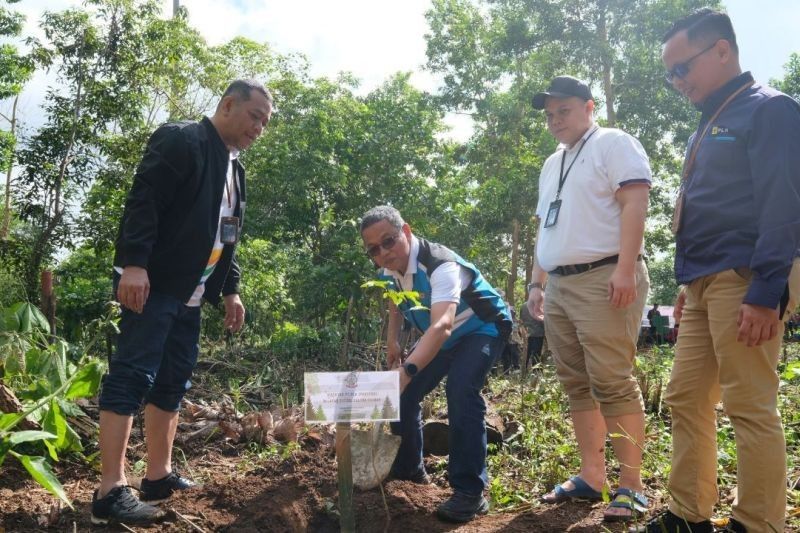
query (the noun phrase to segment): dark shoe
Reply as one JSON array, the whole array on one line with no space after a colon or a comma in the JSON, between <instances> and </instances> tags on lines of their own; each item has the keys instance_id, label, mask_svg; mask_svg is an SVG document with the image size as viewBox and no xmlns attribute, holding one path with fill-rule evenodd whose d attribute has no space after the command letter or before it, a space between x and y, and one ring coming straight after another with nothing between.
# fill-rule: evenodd
<instances>
[{"instance_id":1,"label":"dark shoe","mask_svg":"<svg viewBox=\"0 0 800 533\"><path fill-rule=\"evenodd\" d=\"M424 468L422 468L409 475L401 475L394 472L395 471L390 472L389 479L393 480L410 481L417 484L426 485L431 484L432 481L430 477L426 472Z\"/></svg>"},{"instance_id":2,"label":"dark shoe","mask_svg":"<svg viewBox=\"0 0 800 533\"><path fill-rule=\"evenodd\" d=\"M449 522L463 523L474 519L476 515L482 515L487 513L489 509L489 504L482 494L477 496L472 496L459 492L455 492L450 498L439 506L436 512L438 517Z\"/></svg>"},{"instance_id":3,"label":"dark shoe","mask_svg":"<svg viewBox=\"0 0 800 533\"><path fill-rule=\"evenodd\" d=\"M98 525L113 523L117 524L121 523L133 525L146 525L159 521L167 515L163 510L143 502L135 497L129 486L119 486L111 490L105 497L98 499L98 491L93 492L91 522Z\"/></svg>"},{"instance_id":4,"label":"dark shoe","mask_svg":"<svg viewBox=\"0 0 800 533\"><path fill-rule=\"evenodd\" d=\"M644 526L637 526L629 528L629 533L714 533L714 529L710 520L706 520L701 522L689 522L668 511L666 511L650 519Z\"/></svg>"},{"instance_id":5,"label":"dark shoe","mask_svg":"<svg viewBox=\"0 0 800 533\"><path fill-rule=\"evenodd\" d=\"M151 481L145 478L141 482L141 500L150 503L160 503L168 499L174 492L191 488L197 486L193 481L182 477L174 472L170 472L167 476L159 480Z\"/></svg>"}]
</instances>

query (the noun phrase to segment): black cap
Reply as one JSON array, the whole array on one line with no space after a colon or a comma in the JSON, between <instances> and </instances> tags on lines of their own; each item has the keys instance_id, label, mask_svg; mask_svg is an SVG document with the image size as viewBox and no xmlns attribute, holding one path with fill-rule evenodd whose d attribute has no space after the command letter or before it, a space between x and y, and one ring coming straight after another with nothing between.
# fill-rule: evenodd
<instances>
[{"instance_id":1,"label":"black cap","mask_svg":"<svg viewBox=\"0 0 800 533\"><path fill-rule=\"evenodd\" d=\"M585 83L571 76L559 76L552 80L546 91L538 93L534 96L532 101L534 109L544 109L546 98L551 97L560 98L577 97L587 101L593 99L589 86Z\"/></svg>"}]
</instances>

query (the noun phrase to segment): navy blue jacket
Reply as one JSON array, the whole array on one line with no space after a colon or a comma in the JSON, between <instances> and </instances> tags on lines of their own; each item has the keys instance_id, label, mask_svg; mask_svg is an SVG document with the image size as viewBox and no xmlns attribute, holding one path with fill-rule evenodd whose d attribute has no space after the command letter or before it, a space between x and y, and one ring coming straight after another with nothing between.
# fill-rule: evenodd
<instances>
[{"instance_id":1,"label":"navy blue jacket","mask_svg":"<svg viewBox=\"0 0 800 533\"><path fill-rule=\"evenodd\" d=\"M800 105L790 97L766 86L754 84L729 103L712 125L700 146L694 166L684 185L685 200L681 228L676 237L675 273L678 282L684 284L700 277L734 268L750 268L754 274L743 302L777 309L786 290L788 275L800 244ZM727 97L753 78L748 71L735 78L710 96L700 107L702 113L699 126L689 143L689 152L695 139Z\"/></svg>"}]
</instances>

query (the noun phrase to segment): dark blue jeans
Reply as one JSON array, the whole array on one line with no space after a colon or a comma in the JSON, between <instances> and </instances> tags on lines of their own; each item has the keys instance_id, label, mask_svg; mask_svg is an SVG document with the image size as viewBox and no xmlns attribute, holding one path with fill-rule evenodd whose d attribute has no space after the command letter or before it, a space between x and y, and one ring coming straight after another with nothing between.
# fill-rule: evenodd
<instances>
[{"instance_id":1,"label":"dark blue jeans","mask_svg":"<svg viewBox=\"0 0 800 533\"><path fill-rule=\"evenodd\" d=\"M178 411L181 400L191 385L190 378L197 361L199 349L198 344L200 329L200 307L188 307L180 300L162 293L151 292L141 315L123 308L116 352L110 361L108 374L104 377L99 400L100 409L123 415L134 415L144 402L150 403L165 411Z\"/></svg>"},{"instance_id":2,"label":"dark blue jeans","mask_svg":"<svg viewBox=\"0 0 800 533\"><path fill-rule=\"evenodd\" d=\"M454 348L440 351L433 360L412 379L400 398L400 421L392 424L392 432L402 437L401 445L393 466L394 472L401 476L409 476L423 468L422 453L423 449L422 432L421 400L447 376L446 393L448 408L450 451L448 465L449 483L455 491L475 496L482 493L488 482L486 463L487 439L484 419L486 407L481 391L495 359L502 351L505 341L484 335L471 335L463 338Z\"/></svg>"}]
</instances>

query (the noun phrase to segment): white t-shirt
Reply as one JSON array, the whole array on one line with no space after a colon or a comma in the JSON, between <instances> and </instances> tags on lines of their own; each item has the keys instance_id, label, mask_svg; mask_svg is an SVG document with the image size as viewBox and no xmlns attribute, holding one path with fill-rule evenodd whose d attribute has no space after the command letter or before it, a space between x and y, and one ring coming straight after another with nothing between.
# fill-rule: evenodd
<instances>
[{"instance_id":1,"label":"white t-shirt","mask_svg":"<svg viewBox=\"0 0 800 533\"><path fill-rule=\"evenodd\" d=\"M536 211L540 224L536 255L539 265L547 272L559 266L587 263L618 254L620 247L620 223L621 207L614 196L620 187L632 183L651 183L651 173L647 155L639 141L621 130L593 125L571 149L562 144L557 151L548 158L543 166L539 182L539 199ZM544 228L551 204L556 198L561 170L562 158L566 152L564 172L574 163L566 178L560 195L561 205L555 225ZM585 145L575 161L575 158L585 139Z\"/></svg>"},{"instance_id":2,"label":"white t-shirt","mask_svg":"<svg viewBox=\"0 0 800 533\"><path fill-rule=\"evenodd\" d=\"M221 241L220 230L221 223L218 221L215 241L207 265L202 274L198 285L190 298L185 305L191 307L196 307L201 305L207 279L211 276L223 252L224 245ZM238 157L238 149L230 152L230 163L227 170L226 183L223 192L219 216L220 220L224 217L233 216L236 208L238 195L238 189L237 176L233 175L234 160Z\"/></svg>"}]
</instances>

